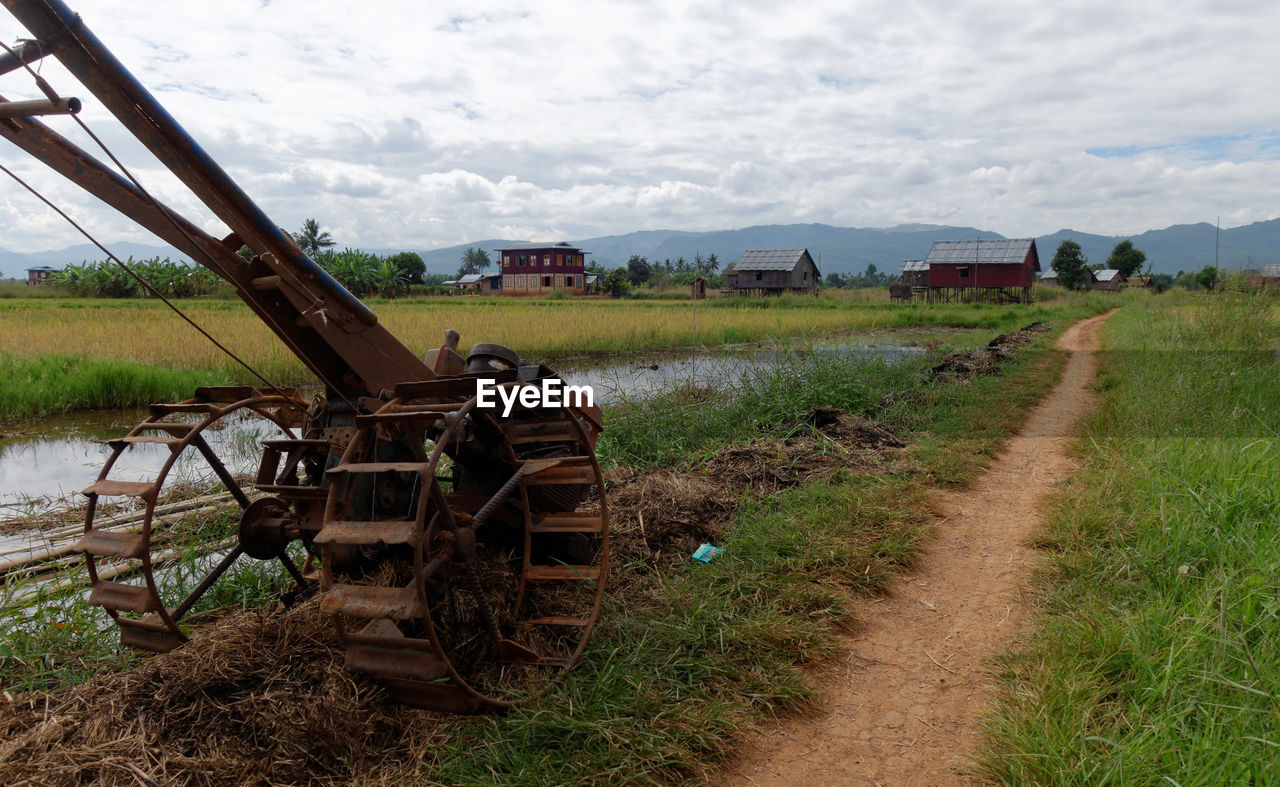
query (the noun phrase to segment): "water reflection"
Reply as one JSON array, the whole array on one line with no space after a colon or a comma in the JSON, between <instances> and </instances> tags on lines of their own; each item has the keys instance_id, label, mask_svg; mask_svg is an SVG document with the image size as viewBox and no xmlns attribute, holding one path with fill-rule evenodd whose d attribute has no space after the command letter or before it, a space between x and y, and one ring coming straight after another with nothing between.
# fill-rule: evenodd
<instances>
[{"instance_id":1,"label":"water reflection","mask_svg":"<svg viewBox=\"0 0 1280 787\"><path fill-rule=\"evenodd\" d=\"M46 420L30 426L26 433L0 440L0 519L26 514L65 498L76 504L84 500L74 494L94 482L111 449L100 441L121 436L147 415L141 410L81 413ZM744 351L689 354L638 354L603 364L598 361L559 365L559 370L569 385L592 385L598 405L616 402L621 391L632 398L686 383L711 386L796 356L796 350L758 348ZM279 435L274 426L248 415L233 414L203 435L233 474L255 473L262 441ZM161 445L138 444L126 451L111 472L112 479L128 481L152 480L169 456L169 449ZM890 361L923 355L923 347L885 343L844 343L809 349L802 354L817 358L851 356L880 357ZM188 449L180 458L169 480L214 481L210 469L196 450Z\"/></svg>"},{"instance_id":2,"label":"water reflection","mask_svg":"<svg viewBox=\"0 0 1280 787\"><path fill-rule=\"evenodd\" d=\"M112 450L102 440L121 436L146 417L146 410L81 413L35 424L31 431L0 441L0 518L25 514L46 504L65 499L73 503L84 502L74 494L93 483ZM202 435L233 474L256 472L260 441L279 435L279 429L261 419L237 413L225 418ZM161 444L136 444L124 452L111 471L110 478L125 481L153 481L172 453ZM169 475L169 481L215 482L212 472L199 452L189 447L179 458Z\"/></svg>"}]
</instances>

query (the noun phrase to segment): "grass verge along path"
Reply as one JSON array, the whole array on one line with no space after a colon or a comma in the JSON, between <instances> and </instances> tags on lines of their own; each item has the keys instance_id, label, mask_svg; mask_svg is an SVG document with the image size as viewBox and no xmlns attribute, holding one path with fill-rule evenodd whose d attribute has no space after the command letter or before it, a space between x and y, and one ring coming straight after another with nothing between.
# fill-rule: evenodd
<instances>
[{"instance_id":1,"label":"grass verge along path","mask_svg":"<svg viewBox=\"0 0 1280 787\"><path fill-rule=\"evenodd\" d=\"M926 541L916 569L890 585L889 594L860 613L861 632L842 642L847 658L826 680L823 713L816 718L780 724L730 775L728 783L744 777L757 784L962 784L965 759L973 747L977 721L990 689L984 662L1017 627L1023 615L1017 596L1029 573L1030 538L1039 526L1042 499L1073 467L1065 445L1076 421L1089 411L1098 332L1109 313L1070 326L1057 345L1071 354L1059 382L1033 412L1021 432L1007 443L990 466L972 485L933 496L931 503L940 513L935 537Z\"/></svg>"},{"instance_id":2,"label":"grass verge along path","mask_svg":"<svg viewBox=\"0 0 1280 787\"><path fill-rule=\"evenodd\" d=\"M1083 428L1080 452L1084 467L1055 502L1041 546L1049 564L1038 579L1038 616L1022 647L1002 661L1003 684L981 761L984 776L1008 784L1274 784L1280 782L1280 468L1280 371L1275 300L1265 295L1219 294L1176 310L1158 302L1124 309L1108 327L1100 381L1101 405Z\"/></svg>"}]
</instances>

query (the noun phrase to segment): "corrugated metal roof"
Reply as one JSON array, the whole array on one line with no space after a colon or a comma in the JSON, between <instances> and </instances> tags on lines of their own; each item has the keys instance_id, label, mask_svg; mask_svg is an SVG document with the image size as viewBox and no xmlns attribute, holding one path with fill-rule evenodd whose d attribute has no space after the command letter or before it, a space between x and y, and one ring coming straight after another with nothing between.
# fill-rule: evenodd
<instances>
[{"instance_id":1,"label":"corrugated metal roof","mask_svg":"<svg viewBox=\"0 0 1280 787\"><path fill-rule=\"evenodd\" d=\"M937 263L954 264L958 263L985 264L1023 264L1034 243L1034 239L1002 239L998 240L935 241L925 261L930 264Z\"/></svg>"},{"instance_id":2,"label":"corrugated metal roof","mask_svg":"<svg viewBox=\"0 0 1280 787\"><path fill-rule=\"evenodd\" d=\"M1095 279L1100 282L1109 282L1121 275L1120 272L1114 269L1104 269L1094 272Z\"/></svg>"},{"instance_id":3,"label":"corrugated metal roof","mask_svg":"<svg viewBox=\"0 0 1280 787\"><path fill-rule=\"evenodd\" d=\"M483 274L465 274L455 281L458 284L474 284L479 282L483 278Z\"/></svg>"},{"instance_id":4,"label":"corrugated metal roof","mask_svg":"<svg viewBox=\"0 0 1280 787\"><path fill-rule=\"evenodd\" d=\"M24 269L27 271L48 271L55 272L60 270L60 269L42 265Z\"/></svg>"},{"instance_id":5,"label":"corrugated metal roof","mask_svg":"<svg viewBox=\"0 0 1280 787\"><path fill-rule=\"evenodd\" d=\"M742 256L731 265L735 271L761 271L765 270L776 271L793 271L807 250L805 249L785 249L783 250L753 250L745 251Z\"/></svg>"},{"instance_id":6,"label":"corrugated metal roof","mask_svg":"<svg viewBox=\"0 0 1280 787\"><path fill-rule=\"evenodd\" d=\"M901 265L900 272L903 273L927 271L929 266L925 260L904 260Z\"/></svg>"},{"instance_id":7,"label":"corrugated metal roof","mask_svg":"<svg viewBox=\"0 0 1280 787\"><path fill-rule=\"evenodd\" d=\"M1052 278L1054 279L1058 278L1058 271L1051 269L1049 269L1041 275L1040 279L1048 279Z\"/></svg>"},{"instance_id":8,"label":"corrugated metal roof","mask_svg":"<svg viewBox=\"0 0 1280 787\"><path fill-rule=\"evenodd\" d=\"M538 250L547 249L566 250L581 251L581 248L565 242L552 243L548 242L537 243L533 242L525 242L521 243L515 243L499 248L498 251Z\"/></svg>"},{"instance_id":9,"label":"corrugated metal roof","mask_svg":"<svg viewBox=\"0 0 1280 787\"><path fill-rule=\"evenodd\" d=\"M1272 278L1280 278L1280 264L1269 264L1263 266L1261 274L1263 277Z\"/></svg>"}]
</instances>

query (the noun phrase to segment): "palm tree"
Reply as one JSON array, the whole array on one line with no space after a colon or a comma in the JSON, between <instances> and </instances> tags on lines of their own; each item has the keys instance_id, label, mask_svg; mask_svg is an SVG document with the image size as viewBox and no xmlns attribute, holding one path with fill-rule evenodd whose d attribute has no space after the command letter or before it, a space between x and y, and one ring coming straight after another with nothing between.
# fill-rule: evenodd
<instances>
[{"instance_id":1,"label":"palm tree","mask_svg":"<svg viewBox=\"0 0 1280 787\"><path fill-rule=\"evenodd\" d=\"M317 221L313 218L309 218L304 221L301 231L293 234L293 238L301 250L309 256L313 257L326 248L334 245L334 241L328 231L322 231Z\"/></svg>"}]
</instances>

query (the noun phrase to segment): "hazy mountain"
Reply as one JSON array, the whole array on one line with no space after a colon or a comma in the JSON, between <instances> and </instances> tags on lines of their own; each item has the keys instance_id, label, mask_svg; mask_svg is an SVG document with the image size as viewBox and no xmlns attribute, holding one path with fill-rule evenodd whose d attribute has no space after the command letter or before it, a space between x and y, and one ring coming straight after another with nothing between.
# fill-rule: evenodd
<instances>
[{"instance_id":1,"label":"hazy mountain","mask_svg":"<svg viewBox=\"0 0 1280 787\"><path fill-rule=\"evenodd\" d=\"M588 258L608 267L622 266L631 255L641 255L652 261L685 259L691 262L696 254L716 254L722 267L738 258L745 250L767 248L808 248L824 275L831 272L860 273L873 263L879 271L896 272L902 260L924 258L935 240L998 239L1002 235L974 228L910 223L881 229L836 227L820 224L758 226L707 232L652 230L568 241L591 253ZM1162 273L1197 270L1215 261L1215 227L1209 224L1177 225L1132 236L1108 236L1067 229L1036 238L1043 268L1047 270L1058 244L1066 238L1078 242L1091 263L1104 263L1116 243L1127 238L1144 251L1155 272ZM1280 218L1220 231L1217 242L1217 258L1221 267L1235 269L1280 263ZM37 265L59 266L104 258L95 246L81 245L59 251L27 254L0 249L0 275L22 277L25 268ZM466 248L477 247L488 251L496 263L496 250L516 240L488 239L442 248L365 248L381 255L413 250L422 256L429 273L455 274ZM121 257L146 258L156 256L181 257L173 248L123 242L108 246Z\"/></svg>"}]
</instances>

